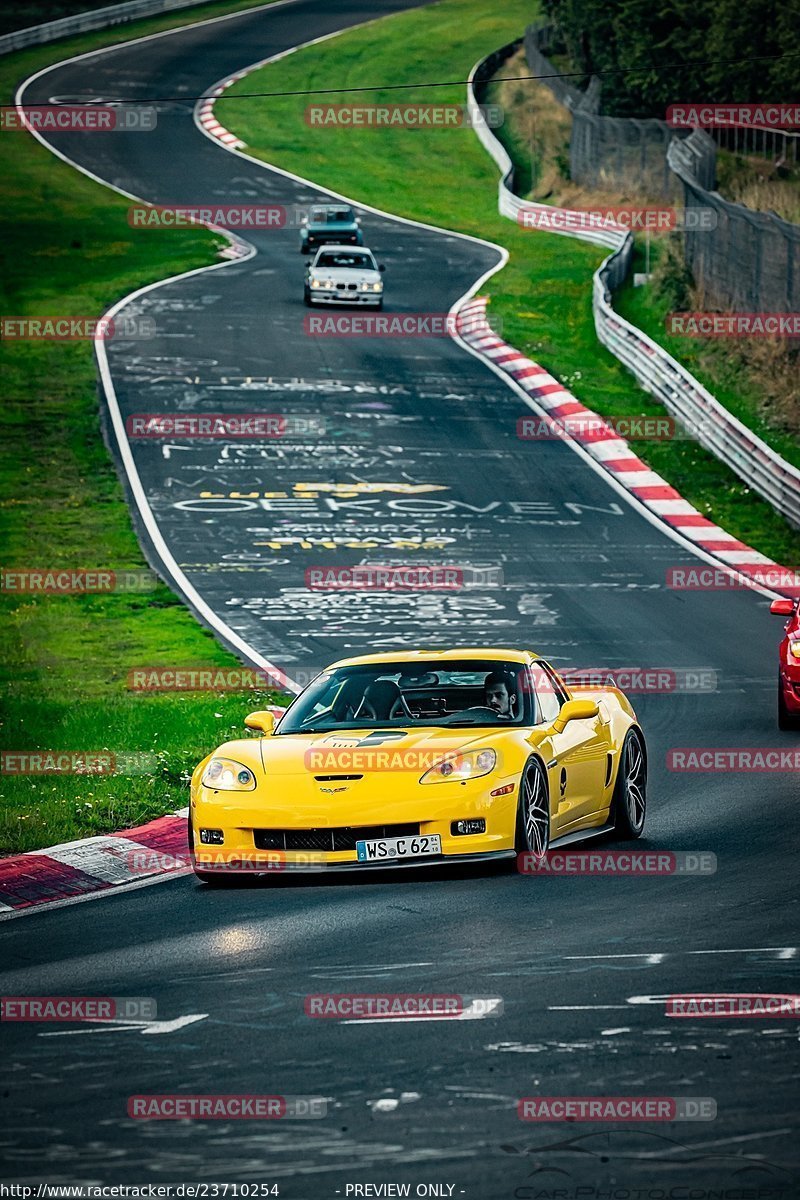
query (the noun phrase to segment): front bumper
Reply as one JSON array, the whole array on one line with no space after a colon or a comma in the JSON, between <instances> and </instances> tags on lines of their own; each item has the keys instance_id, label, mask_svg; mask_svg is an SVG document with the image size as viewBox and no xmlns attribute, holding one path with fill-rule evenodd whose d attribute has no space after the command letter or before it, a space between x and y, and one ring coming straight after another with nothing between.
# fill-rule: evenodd
<instances>
[{"instance_id":1,"label":"front bumper","mask_svg":"<svg viewBox=\"0 0 800 1200\"><path fill-rule=\"evenodd\" d=\"M405 868L438 867L454 864L501 861L516 858L515 849L506 849L465 854L440 855L362 863L355 861L338 862L322 861L295 862L294 856L277 852L255 852L259 860L244 859L241 865L208 863L201 855L192 855L193 870L206 874L272 876L287 874L314 875L330 871L337 873L349 872L392 871ZM265 860L271 856L272 861L260 861L262 855Z\"/></svg>"},{"instance_id":2,"label":"front bumper","mask_svg":"<svg viewBox=\"0 0 800 1200\"><path fill-rule=\"evenodd\" d=\"M359 233L345 234L341 233L335 234L307 234L302 239L303 244L315 248L321 245L363 245L363 238Z\"/></svg>"},{"instance_id":3,"label":"front bumper","mask_svg":"<svg viewBox=\"0 0 800 1200\"><path fill-rule=\"evenodd\" d=\"M236 796L200 789L192 799L191 812L197 869L211 871L218 862L225 871L225 858L243 863L242 870L285 870L368 869L373 863L359 863L355 846L357 840L397 836L391 831L401 825L413 824L417 828L413 836L440 836L442 854L395 861L388 865L433 865L514 852L517 790L492 798L490 791L514 779L493 777L488 787L482 778L467 784L436 784L423 789L431 795L403 794L388 804L376 795L334 807L313 794L303 801L290 795L271 801L255 792ZM257 833L282 830L303 834L314 831L345 830L351 848L258 848ZM451 833L451 822L481 818L486 822L483 833L460 835ZM199 829L221 830L225 841L220 845L200 844ZM452 787L457 794L442 795L440 790ZM373 829L381 825L386 831L378 836ZM400 835L412 836L406 828ZM288 846L288 840L275 845Z\"/></svg>"},{"instance_id":4,"label":"front bumper","mask_svg":"<svg viewBox=\"0 0 800 1200\"><path fill-rule=\"evenodd\" d=\"M335 290L309 288L308 293L312 304L347 305L377 307L383 299L383 293L374 293L350 292Z\"/></svg>"}]
</instances>

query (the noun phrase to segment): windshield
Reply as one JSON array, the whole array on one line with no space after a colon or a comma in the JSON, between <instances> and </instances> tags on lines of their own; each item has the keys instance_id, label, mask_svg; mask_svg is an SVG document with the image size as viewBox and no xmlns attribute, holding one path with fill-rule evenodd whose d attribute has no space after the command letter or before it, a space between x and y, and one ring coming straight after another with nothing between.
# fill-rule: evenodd
<instances>
[{"instance_id":1,"label":"windshield","mask_svg":"<svg viewBox=\"0 0 800 1200\"><path fill-rule=\"evenodd\" d=\"M352 210L347 208L341 209L318 209L312 210L311 217L311 221L316 224L337 223L352 223L354 219L354 215Z\"/></svg>"},{"instance_id":2,"label":"windshield","mask_svg":"<svg viewBox=\"0 0 800 1200\"><path fill-rule=\"evenodd\" d=\"M376 270L374 261L368 252L345 250L339 252L327 251L321 252L314 264L315 269L323 268L328 269L335 268Z\"/></svg>"},{"instance_id":3,"label":"windshield","mask_svg":"<svg viewBox=\"0 0 800 1200\"><path fill-rule=\"evenodd\" d=\"M439 726L503 726L532 724L533 698L525 664L493 660L451 660L420 665L408 662L358 665L321 674L298 699L280 722L277 734L325 731L333 729L371 729L398 726L405 728Z\"/></svg>"}]
</instances>

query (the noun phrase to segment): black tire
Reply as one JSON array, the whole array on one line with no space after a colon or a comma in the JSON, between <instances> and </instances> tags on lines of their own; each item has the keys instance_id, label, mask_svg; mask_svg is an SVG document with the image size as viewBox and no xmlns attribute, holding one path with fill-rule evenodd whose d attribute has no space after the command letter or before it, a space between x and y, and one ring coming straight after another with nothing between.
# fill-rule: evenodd
<instances>
[{"instance_id":1,"label":"black tire","mask_svg":"<svg viewBox=\"0 0 800 1200\"><path fill-rule=\"evenodd\" d=\"M550 835L549 788L546 772L539 758L531 757L526 764L521 776L517 808L515 840L515 849L517 853L532 853L542 858L549 848Z\"/></svg>"},{"instance_id":2,"label":"black tire","mask_svg":"<svg viewBox=\"0 0 800 1200\"><path fill-rule=\"evenodd\" d=\"M612 802L615 835L620 839L631 840L639 838L643 832L646 816L647 759L643 737L637 729L630 729L623 743Z\"/></svg>"},{"instance_id":3,"label":"black tire","mask_svg":"<svg viewBox=\"0 0 800 1200\"><path fill-rule=\"evenodd\" d=\"M304 303L307 307L311 307L312 303L310 293L306 287L304 290Z\"/></svg>"},{"instance_id":4,"label":"black tire","mask_svg":"<svg viewBox=\"0 0 800 1200\"><path fill-rule=\"evenodd\" d=\"M375 305L377 311L382 311L383 309L383 301L382 299L377 303L376 307Z\"/></svg>"}]
</instances>

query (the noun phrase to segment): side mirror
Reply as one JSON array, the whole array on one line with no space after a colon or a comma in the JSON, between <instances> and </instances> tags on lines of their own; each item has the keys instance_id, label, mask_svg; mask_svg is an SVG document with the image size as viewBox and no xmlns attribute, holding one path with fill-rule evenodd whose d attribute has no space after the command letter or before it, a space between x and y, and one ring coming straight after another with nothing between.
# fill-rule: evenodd
<instances>
[{"instance_id":1,"label":"side mirror","mask_svg":"<svg viewBox=\"0 0 800 1200\"><path fill-rule=\"evenodd\" d=\"M790 599L777 599L772 602L770 606L770 613L789 616L793 614L795 606L795 602Z\"/></svg>"},{"instance_id":2,"label":"side mirror","mask_svg":"<svg viewBox=\"0 0 800 1200\"><path fill-rule=\"evenodd\" d=\"M379 264L378 267L379 272L385 272L386 268L385 264Z\"/></svg>"},{"instance_id":3,"label":"side mirror","mask_svg":"<svg viewBox=\"0 0 800 1200\"><path fill-rule=\"evenodd\" d=\"M567 701L561 708L558 716L553 723L553 728L558 732L562 732L570 721L590 719L599 715L599 707L596 701L585 699Z\"/></svg>"},{"instance_id":4,"label":"side mirror","mask_svg":"<svg viewBox=\"0 0 800 1200\"><path fill-rule=\"evenodd\" d=\"M354 222L356 225L360 225L361 223L361 219L358 217L356 217Z\"/></svg>"},{"instance_id":5,"label":"side mirror","mask_svg":"<svg viewBox=\"0 0 800 1200\"><path fill-rule=\"evenodd\" d=\"M264 735L271 735L274 729L275 723L275 718L272 712L268 711L256 711L248 715L245 719L244 723L247 728L259 731Z\"/></svg>"}]
</instances>

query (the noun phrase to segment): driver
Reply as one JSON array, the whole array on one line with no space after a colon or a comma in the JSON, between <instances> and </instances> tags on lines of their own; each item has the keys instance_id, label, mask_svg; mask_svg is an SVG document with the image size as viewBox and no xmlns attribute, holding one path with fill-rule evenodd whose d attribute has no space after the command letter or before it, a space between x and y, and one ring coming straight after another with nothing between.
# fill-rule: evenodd
<instances>
[{"instance_id":1,"label":"driver","mask_svg":"<svg viewBox=\"0 0 800 1200\"><path fill-rule=\"evenodd\" d=\"M513 719L517 701L513 678L503 671L494 671L487 675L484 684L485 702L487 707L491 709L499 716L506 719Z\"/></svg>"}]
</instances>

